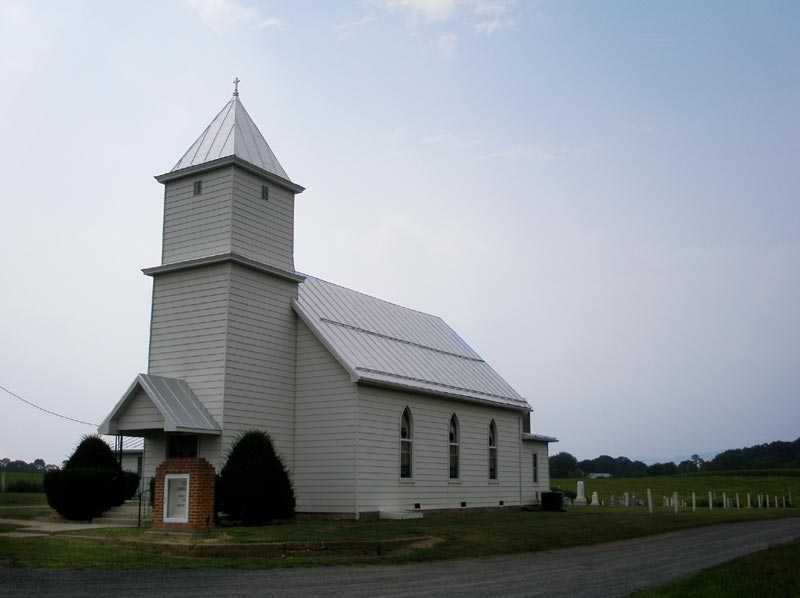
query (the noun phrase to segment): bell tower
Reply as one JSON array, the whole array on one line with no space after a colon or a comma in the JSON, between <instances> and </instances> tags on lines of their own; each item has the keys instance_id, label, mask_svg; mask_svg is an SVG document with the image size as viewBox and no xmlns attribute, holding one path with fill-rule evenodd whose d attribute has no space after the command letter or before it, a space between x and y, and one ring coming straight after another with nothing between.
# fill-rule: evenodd
<instances>
[{"instance_id":1,"label":"bell tower","mask_svg":"<svg viewBox=\"0 0 800 598\"><path fill-rule=\"evenodd\" d=\"M218 468L233 439L242 429L265 428L289 465L292 461L294 419L295 321L291 303L303 278L295 272L293 258L294 199L304 188L292 182L239 99L238 79L232 97L170 171L155 178L165 186L162 264L142 271L154 280L148 374L185 381L199 401L223 431L219 435L197 435L197 454ZM167 433L148 437L145 461L155 468L162 453L166 456L174 439Z\"/></svg>"}]
</instances>

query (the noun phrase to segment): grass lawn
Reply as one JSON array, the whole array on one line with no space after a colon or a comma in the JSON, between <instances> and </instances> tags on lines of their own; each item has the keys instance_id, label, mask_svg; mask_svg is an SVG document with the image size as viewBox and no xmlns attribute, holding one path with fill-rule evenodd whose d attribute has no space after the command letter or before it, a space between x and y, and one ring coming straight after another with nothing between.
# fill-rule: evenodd
<instances>
[{"instance_id":1,"label":"grass lawn","mask_svg":"<svg viewBox=\"0 0 800 598\"><path fill-rule=\"evenodd\" d=\"M44 493L31 493L25 492L21 493L11 492L0 493L0 518L21 519L34 519L40 517L51 516L56 514L54 510L49 507Z\"/></svg>"},{"instance_id":2,"label":"grass lawn","mask_svg":"<svg viewBox=\"0 0 800 598\"><path fill-rule=\"evenodd\" d=\"M743 596L774 596L779 597L800 596L800 573L797 566L800 561L800 539L740 558L655 589L634 594L635 598L739 598Z\"/></svg>"},{"instance_id":3,"label":"grass lawn","mask_svg":"<svg viewBox=\"0 0 800 598\"><path fill-rule=\"evenodd\" d=\"M590 498L593 491L597 491L600 499L609 504L611 495L621 498L623 493L627 492L645 500L647 487L651 489L655 506L661 505L663 496L670 496L677 490L680 499L690 504L692 491L696 493L697 499L707 501L709 491L715 492L720 507L723 491L735 502L735 494L739 493L741 507L746 505L747 493L751 493L751 502L756 505L756 494L768 494L774 506L774 495L779 497L788 496L790 491L794 504L800 505L800 473L791 472L796 475L729 475L693 474L631 478L615 478L593 479L584 478L552 479L550 484L554 488L576 492L576 481L584 480L586 498Z\"/></svg>"},{"instance_id":4,"label":"grass lawn","mask_svg":"<svg viewBox=\"0 0 800 598\"><path fill-rule=\"evenodd\" d=\"M12 566L74 569L95 568L117 569L140 568L213 568L217 567L261 568L283 566L338 564L400 563L495 556L505 554L533 552L637 537L717 523L751 520L762 520L800 514L798 509L776 510L722 510L675 514L666 510L650 515L643 509L582 508L560 513L538 512L505 512L457 515L427 515L423 520L389 521L298 521L278 525L249 528L224 528L216 532L216 538L241 543L301 540L385 540L426 536L444 538L444 542L401 555L378 557L331 557L272 559L242 557L230 558L192 558L140 553L121 547L98 544L80 535L102 535L107 538L150 539L143 529L108 529L63 536L23 539L0 538L0 559L12 559Z\"/></svg>"}]
</instances>

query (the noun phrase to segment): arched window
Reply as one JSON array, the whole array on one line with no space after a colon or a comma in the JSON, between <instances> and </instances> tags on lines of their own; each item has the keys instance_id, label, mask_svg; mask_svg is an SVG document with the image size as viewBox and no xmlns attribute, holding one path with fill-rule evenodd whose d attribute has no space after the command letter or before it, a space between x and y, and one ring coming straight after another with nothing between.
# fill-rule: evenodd
<instances>
[{"instance_id":1,"label":"arched window","mask_svg":"<svg viewBox=\"0 0 800 598\"><path fill-rule=\"evenodd\" d=\"M413 434L412 419L410 411L407 406L402 414L400 428L400 478L412 478L412 454Z\"/></svg>"},{"instance_id":2,"label":"arched window","mask_svg":"<svg viewBox=\"0 0 800 598\"><path fill-rule=\"evenodd\" d=\"M455 414L453 414L450 420L449 427L449 479L459 479L459 456L460 434L458 421Z\"/></svg>"},{"instance_id":3,"label":"arched window","mask_svg":"<svg viewBox=\"0 0 800 598\"><path fill-rule=\"evenodd\" d=\"M497 430L495 422L492 420L489 426L488 448L489 464L489 480L496 480L498 476L497 471Z\"/></svg>"}]
</instances>

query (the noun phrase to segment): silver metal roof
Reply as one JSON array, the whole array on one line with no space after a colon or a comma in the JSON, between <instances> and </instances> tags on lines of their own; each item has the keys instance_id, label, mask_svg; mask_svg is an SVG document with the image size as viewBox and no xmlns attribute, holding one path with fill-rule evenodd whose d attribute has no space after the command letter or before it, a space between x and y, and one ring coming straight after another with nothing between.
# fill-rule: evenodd
<instances>
[{"instance_id":1,"label":"silver metal roof","mask_svg":"<svg viewBox=\"0 0 800 598\"><path fill-rule=\"evenodd\" d=\"M523 432L522 437L523 440L527 440L546 443L552 443L559 442L558 438L550 436L536 434L524 433Z\"/></svg>"},{"instance_id":2,"label":"silver metal roof","mask_svg":"<svg viewBox=\"0 0 800 598\"><path fill-rule=\"evenodd\" d=\"M308 276L300 285L298 298L294 303L295 309L321 341L350 373L355 381L403 388L529 410L528 403L440 318L383 301L313 277Z\"/></svg>"},{"instance_id":3,"label":"silver metal roof","mask_svg":"<svg viewBox=\"0 0 800 598\"><path fill-rule=\"evenodd\" d=\"M174 167L172 172L231 156L235 156L268 172L290 181L288 176L257 127L239 100L238 95L234 95Z\"/></svg>"},{"instance_id":4,"label":"silver metal roof","mask_svg":"<svg viewBox=\"0 0 800 598\"><path fill-rule=\"evenodd\" d=\"M144 391L164 418L163 430L168 431L201 433L208 434L221 434L221 428L198 399L187 383L183 380L152 375L139 374L124 395L98 429L101 434L116 434L116 421L124 411L131 400L138 394L140 389Z\"/></svg>"}]
</instances>

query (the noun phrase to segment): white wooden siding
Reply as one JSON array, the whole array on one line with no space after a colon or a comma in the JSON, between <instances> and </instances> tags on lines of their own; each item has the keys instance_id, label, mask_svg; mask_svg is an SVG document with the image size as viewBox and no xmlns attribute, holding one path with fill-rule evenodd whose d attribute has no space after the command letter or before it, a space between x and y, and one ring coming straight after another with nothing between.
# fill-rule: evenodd
<instances>
[{"instance_id":1,"label":"white wooden siding","mask_svg":"<svg viewBox=\"0 0 800 598\"><path fill-rule=\"evenodd\" d=\"M294 273L293 250L293 235L294 195L288 191L248 172L236 168L233 179L231 250L252 259L269 264ZM262 186L268 186L269 198L265 201L261 197Z\"/></svg>"},{"instance_id":2,"label":"white wooden siding","mask_svg":"<svg viewBox=\"0 0 800 598\"><path fill-rule=\"evenodd\" d=\"M149 364L148 372L152 374L182 379L186 381L209 412L219 424L223 424L223 404L224 375L230 269L229 263L158 275L154 279Z\"/></svg>"},{"instance_id":3,"label":"white wooden siding","mask_svg":"<svg viewBox=\"0 0 800 598\"><path fill-rule=\"evenodd\" d=\"M166 435L162 432L145 437L144 446L142 472L142 476L146 478L154 477L156 468L164 461L166 454Z\"/></svg>"},{"instance_id":4,"label":"white wooden siding","mask_svg":"<svg viewBox=\"0 0 800 598\"><path fill-rule=\"evenodd\" d=\"M166 183L165 190L164 221L162 255L162 263L171 263L223 253L231 252L231 226L233 174L233 166L229 166ZM202 193L194 196L193 187L196 181L202 181Z\"/></svg>"},{"instance_id":5,"label":"white wooden siding","mask_svg":"<svg viewBox=\"0 0 800 598\"><path fill-rule=\"evenodd\" d=\"M549 444L542 442L538 442L530 440L526 440L522 442L522 453L523 465L522 469L523 499L524 504L533 504L539 499L542 492L550 491L549 461ZM533 455L535 452L538 456L538 483L533 483Z\"/></svg>"},{"instance_id":6,"label":"white wooden siding","mask_svg":"<svg viewBox=\"0 0 800 598\"><path fill-rule=\"evenodd\" d=\"M222 450L226 452L239 432L250 429L264 429L270 433L276 449L291 467L293 458L294 434L295 352L296 317L290 304L297 294L297 283L246 268L231 263L225 363L225 385L224 426Z\"/></svg>"},{"instance_id":7,"label":"white wooden siding","mask_svg":"<svg viewBox=\"0 0 800 598\"><path fill-rule=\"evenodd\" d=\"M121 432L128 430L140 430L163 429L164 423L164 418L144 391L140 390L134 398L127 405L122 415L117 422L117 429Z\"/></svg>"},{"instance_id":8,"label":"white wooden siding","mask_svg":"<svg viewBox=\"0 0 800 598\"><path fill-rule=\"evenodd\" d=\"M469 507L498 507L501 500L507 506L520 504L520 421L518 412L508 410L359 385L357 395L358 425L358 509L363 512L391 509L413 509L416 502L424 509L459 508L462 501ZM411 408L413 419L413 443L412 480L401 479L399 473L399 427L401 414L407 405ZM449 480L449 420L453 413L457 415L460 426L460 479ZM488 429L493 418L498 432L498 480L489 480L488 463Z\"/></svg>"},{"instance_id":9,"label":"white wooden siding","mask_svg":"<svg viewBox=\"0 0 800 598\"><path fill-rule=\"evenodd\" d=\"M298 319L297 346L297 370L295 404L295 446L293 474L298 512L355 513L355 384L350 381L349 375L322 345L304 323Z\"/></svg>"}]
</instances>

